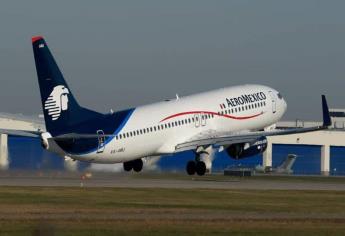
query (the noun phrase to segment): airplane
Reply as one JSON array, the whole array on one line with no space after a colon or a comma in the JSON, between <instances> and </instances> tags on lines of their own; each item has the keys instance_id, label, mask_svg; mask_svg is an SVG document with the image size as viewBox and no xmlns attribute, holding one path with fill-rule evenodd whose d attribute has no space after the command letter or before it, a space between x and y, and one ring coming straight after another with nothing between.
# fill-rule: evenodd
<instances>
[{"instance_id":1,"label":"airplane","mask_svg":"<svg viewBox=\"0 0 345 236\"><path fill-rule=\"evenodd\" d=\"M287 104L280 92L267 86L259 85L244 85L228 87L173 99L104 114L80 106L63 76L43 37L36 36L32 38L33 50L46 128L46 132L39 131L35 132L25 131L0 130L3 133L34 137L39 137L43 148L59 155L81 161L93 163L123 163L124 170L139 172L143 169L143 158L148 158L154 156L169 155L188 150L193 150L196 158L186 163L186 170L189 175L203 175L207 172L209 164L208 158L213 149L225 150L231 158L240 159L264 152L267 146L267 136L282 135L315 131L326 129L331 123L326 97L322 94L323 122L321 126L283 130L276 129L274 124L281 119L287 108Z\"/></svg>"},{"instance_id":2,"label":"airplane","mask_svg":"<svg viewBox=\"0 0 345 236\"><path fill-rule=\"evenodd\" d=\"M286 158L276 167L269 166L263 167L265 166L259 165L255 166L255 172L260 173L265 173L284 174L292 174L293 172L292 167L296 161L297 155L293 154L288 154Z\"/></svg>"}]
</instances>

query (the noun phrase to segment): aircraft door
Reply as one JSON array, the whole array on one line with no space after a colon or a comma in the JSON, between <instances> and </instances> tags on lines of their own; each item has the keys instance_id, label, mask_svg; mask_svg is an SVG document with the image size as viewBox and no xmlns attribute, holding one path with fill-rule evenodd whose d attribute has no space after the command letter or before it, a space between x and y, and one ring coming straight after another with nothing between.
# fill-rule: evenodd
<instances>
[{"instance_id":1,"label":"aircraft door","mask_svg":"<svg viewBox=\"0 0 345 236\"><path fill-rule=\"evenodd\" d=\"M103 130L99 130L97 131L98 139L98 146L97 153L103 153L103 152L105 148L105 139L104 132Z\"/></svg>"},{"instance_id":2,"label":"aircraft door","mask_svg":"<svg viewBox=\"0 0 345 236\"><path fill-rule=\"evenodd\" d=\"M203 113L199 114L201 115L201 126L205 126L206 124L206 117L207 115Z\"/></svg>"},{"instance_id":3,"label":"aircraft door","mask_svg":"<svg viewBox=\"0 0 345 236\"><path fill-rule=\"evenodd\" d=\"M197 129L200 125L201 124L200 119L200 114L195 114L194 117L195 126Z\"/></svg>"},{"instance_id":4,"label":"aircraft door","mask_svg":"<svg viewBox=\"0 0 345 236\"><path fill-rule=\"evenodd\" d=\"M269 91L269 94L271 98L272 108L272 112L275 113L276 113L276 98L275 94L271 91Z\"/></svg>"}]
</instances>

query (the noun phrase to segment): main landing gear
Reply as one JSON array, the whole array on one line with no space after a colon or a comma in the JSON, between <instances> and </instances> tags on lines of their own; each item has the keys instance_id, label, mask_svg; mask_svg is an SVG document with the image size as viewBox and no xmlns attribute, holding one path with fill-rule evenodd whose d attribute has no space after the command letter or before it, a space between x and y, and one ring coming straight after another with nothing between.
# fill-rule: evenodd
<instances>
[{"instance_id":1,"label":"main landing gear","mask_svg":"<svg viewBox=\"0 0 345 236\"><path fill-rule=\"evenodd\" d=\"M195 161L190 161L187 163L186 170L189 176L190 175L194 175L195 173L200 176L202 176L206 174L207 173L211 173L213 156L214 152L212 146L207 146L209 147L198 147L196 151L195 152Z\"/></svg>"},{"instance_id":2,"label":"main landing gear","mask_svg":"<svg viewBox=\"0 0 345 236\"><path fill-rule=\"evenodd\" d=\"M206 166L205 162L201 161L190 161L187 163L186 170L189 176L190 175L194 175L196 173L200 176L204 175L206 172Z\"/></svg>"},{"instance_id":3,"label":"main landing gear","mask_svg":"<svg viewBox=\"0 0 345 236\"><path fill-rule=\"evenodd\" d=\"M143 163L142 159L135 159L137 160L127 161L129 162L124 162L123 165L124 170L128 172L132 170L132 168L135 172L139 172L141 171L143 167Z\"/></svg>"}]
</instances>

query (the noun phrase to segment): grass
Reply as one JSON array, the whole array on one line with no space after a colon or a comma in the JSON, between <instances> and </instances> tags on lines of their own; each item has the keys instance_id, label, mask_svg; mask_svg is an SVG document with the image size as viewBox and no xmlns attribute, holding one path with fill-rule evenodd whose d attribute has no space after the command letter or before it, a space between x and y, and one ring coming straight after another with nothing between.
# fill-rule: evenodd
<instances>
[{"instance_id":1,"label":"grass","mask_svg":"<svg viewBox=\"0 0 345 236\"><path fill-rule=\"evenodd\" d=\"M321 235L344 235L345 229L345 191L300 191L278 190L267 191L253 190L233 190L187 189L179 190L175 189L121 188L89 188L55 187L0 187L0 235L211 235Z\"/></svg>"}]
</instances>

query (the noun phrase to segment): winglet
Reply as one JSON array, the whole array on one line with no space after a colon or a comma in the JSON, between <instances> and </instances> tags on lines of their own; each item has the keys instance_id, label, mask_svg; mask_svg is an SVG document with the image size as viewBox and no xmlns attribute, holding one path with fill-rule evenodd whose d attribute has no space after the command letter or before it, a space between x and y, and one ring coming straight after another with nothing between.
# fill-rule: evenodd
<instances>
[{"instance_id":1,"label":"winglet","mask_svg":"<svg viewBox=\"0 0 345 236\"><path fill-rule=\"evenodd\" d=\"M322 104L323 120L323 125L321 126L326 127L331 126L332 123L327 102L325 95L322 95Z\"/></svg>"}]
</instances>

